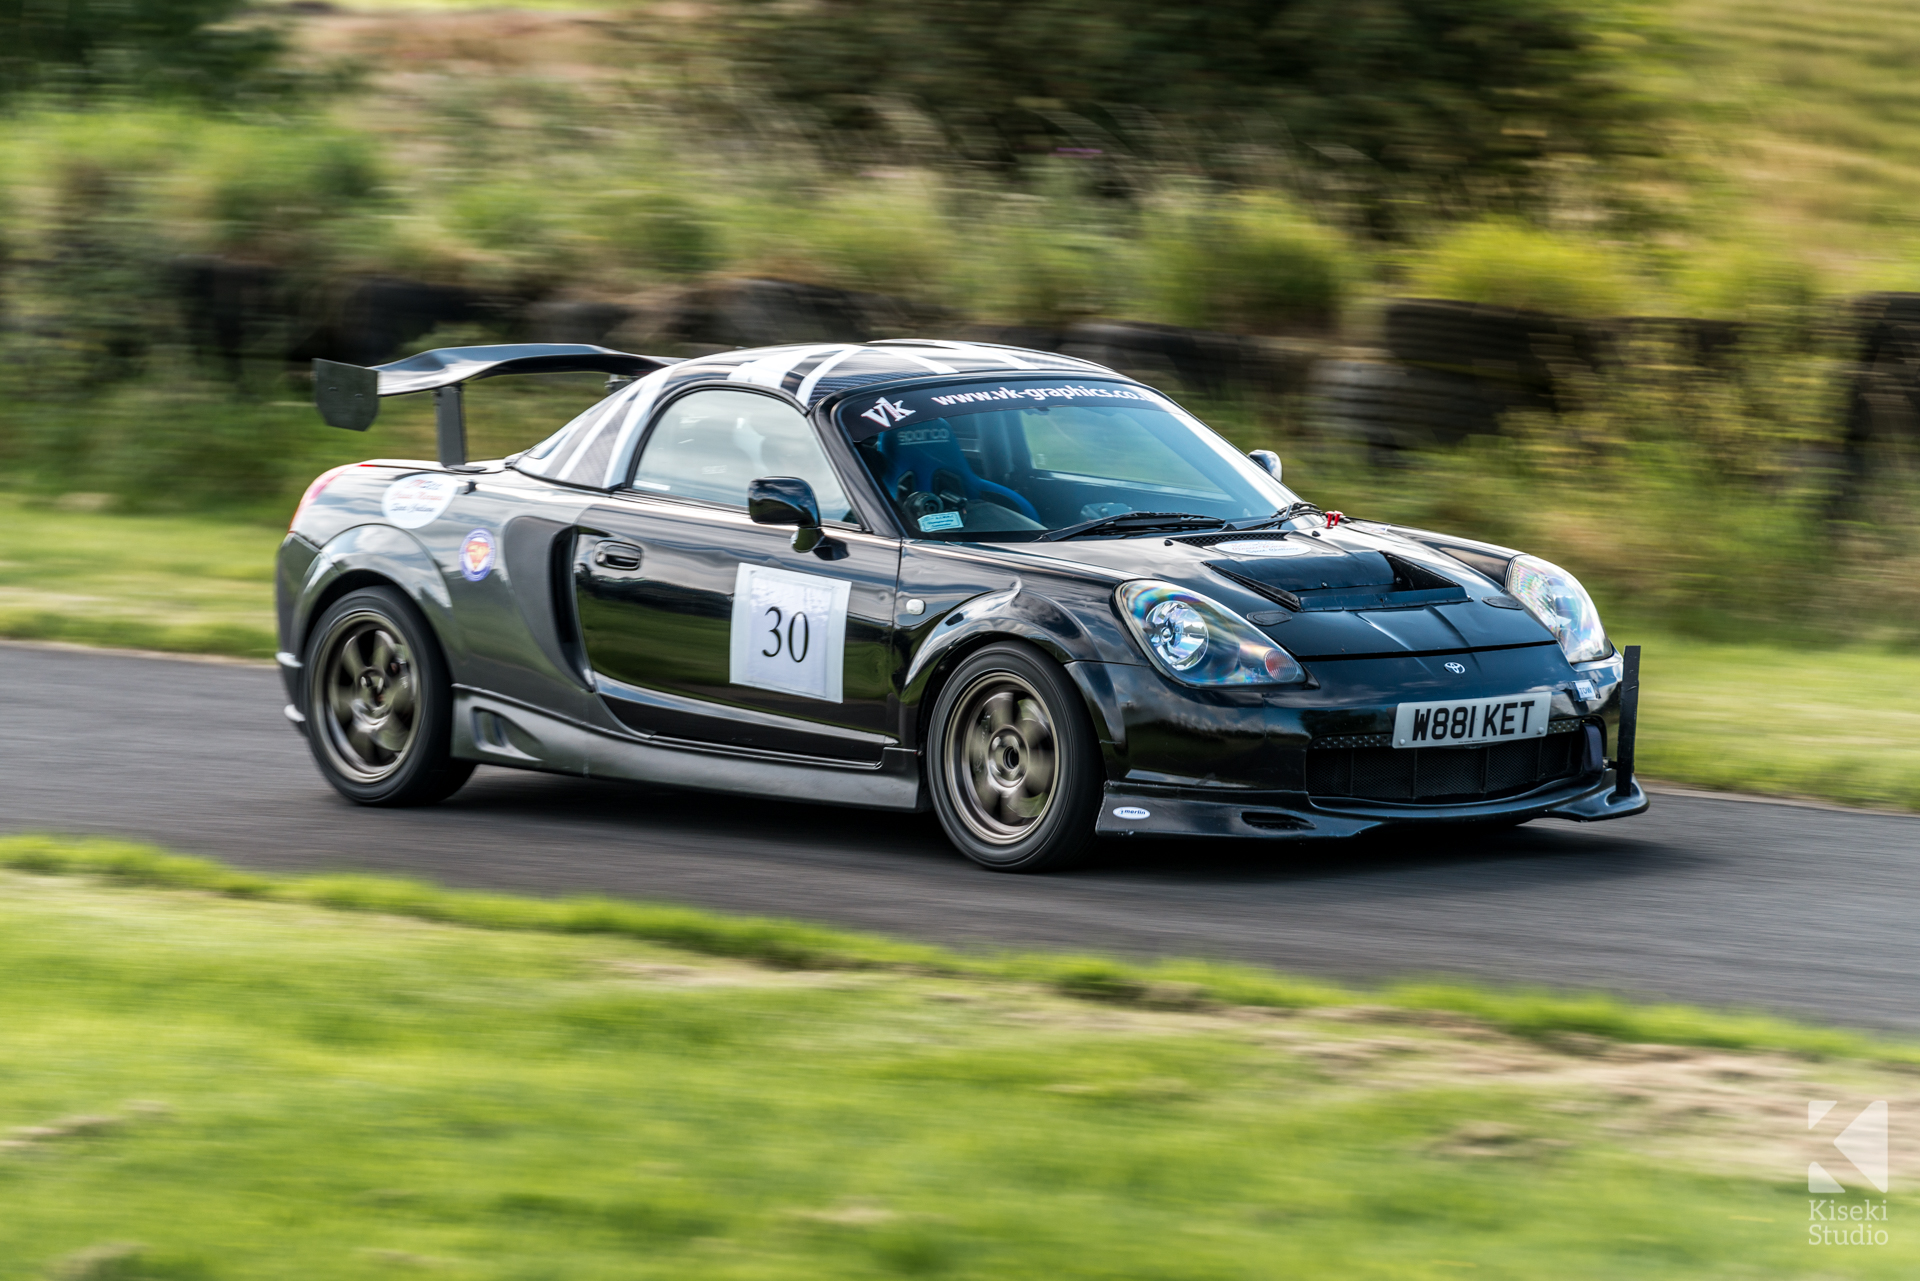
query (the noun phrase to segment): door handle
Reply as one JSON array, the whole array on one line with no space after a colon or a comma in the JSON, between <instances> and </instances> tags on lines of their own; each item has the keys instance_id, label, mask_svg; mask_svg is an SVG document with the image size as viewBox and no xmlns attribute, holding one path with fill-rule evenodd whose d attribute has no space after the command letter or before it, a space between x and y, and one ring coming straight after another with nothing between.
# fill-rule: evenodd
<instances>
[{"instance_id":1,"label":"door handle","mask_svg":"<svg viewBox=\"0 0 1920 1281\"><path fill-rule=\"evenodd\" d=\"M594 566L615 570L630 571L639 569L642 563L642 549L636 545L614 540L604 540L596 544L591 557Z\"/></svg>"}]
</instances>

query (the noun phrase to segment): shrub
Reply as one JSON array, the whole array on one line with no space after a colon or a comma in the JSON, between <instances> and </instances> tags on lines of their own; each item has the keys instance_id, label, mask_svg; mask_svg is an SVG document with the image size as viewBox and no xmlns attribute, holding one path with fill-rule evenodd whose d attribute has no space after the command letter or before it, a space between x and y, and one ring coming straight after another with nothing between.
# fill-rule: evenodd
<instances>
[{"instance_id":1,"label":"shrub","mask_svg":"<svg viewBox=\"0 0 1920 1281\"><path fill-rule=\"evenodd\" d=\"M1789 248L1761 243L1712 244L1689 251L1673 281L1678 311L1683 315L1733 321L1768 321L1793 325L1802 323L1819 301L1822 283L1816 268Z\"/></svg>"},{"instance_id":2,"label":"shrub","mask_svg":"<svg viewBox=\"0 0 1920 1281\"><path fill-rule=\"evenodd\" d=\"M333 256L330 232L343 222L370 209L381 201L383 176L369 139L341 132L264 128L232 129L208 154L203 207L213 247L224 253L316 266Z\"/></svg>"},{"instance_id":3,"label":"shrub","mask_svg":"<svg viewBox=\"0 0 1920 1281\"><path fill-rule=\"evenodd\" d=\"M618 190L604 194L592 203L589 235L614 253L620 267L676 277L696 276L718 266L722 248L710 216L697 203L675 192L656 190Z\"/></svg>"},{"instance_id":4,"label":"shrub","mask_svg":"<svg viewBox=\"0 0 1920 1281\"><path fill-rule=\"evenodd\" d=\"M1263 333L1328 329L1336 322L1349 282L1348 252L1337 234L1311 221L1278 195L1255 193L1206 204L1190 204L1163 209L1150 219L1147 241L1156 318L1198 328Z\"/></svg>"},{"instance_id":5,"label":"shrub","mask_svg":"<svg viewBox=\"0 0 1920 1281\"><path fill-rule=\"evenodd\" d=\"M164 92L212 100L229 99L261 84L261 76L282 52L284 41L277 27L232 22L247 6L244 0L66 0L61 4L12 3L0 15L0 94L35 89L84 93L130 89Z\"/></svg>"},{"instance_id":6,"label":"shrub","mask_svg":"<svg viewBox=\"0 0 1920 1281\"><path fill-rule=\"evenodd\" d=\"M1643 100L1629 88L1620 43L1610 38L1629 12L1622 0L1378 0L1359 9L1341 0L1220 0L1204 5L1170 5L1161 0L948 0L940 4L871 0L730 0L707 7L713 42L732 53L741 79L845 132L882 132L888 101L910 102L966 154L1003 163L1100 136L1136 153L1153 151L1170 135L1193 141L1203 163L1226 162L1243 138L1271 133L1274 119L1308 145L1301 158L1313 162L1328 149L1365 156L1377 173L1484 190L1537 191L1547 180L1549 156L1617 154L1651 146Z\"/></svg>"},{"instance_id":7,"label":"shrub","mask_svg":"<svg viewBox=\"0 0 1920 1281\"><path fill-rule=\"evenodd\" d=\"M956 295L973 315L992 320L1055 328L1118 310L1128 302L1138 270L1129 242L1099 227L1076 223L1044 207L1009 210L975 228L956 270Z\"/></svg>"},{"instance_id":8,"label":"shrub","mask_svg":"<svg viewBox=\"0 0 1920 1281\"><path fill-rule=\"evenodd\" d=\"M1490 220L1468 225L1446 235L1421 258L1412 274L1412 287L1421 295L1581 317L1616 316L1638 311L1643 288L1613 250L1570 235L1546 231L1516 221Z\"/></svg>"},{"instance_id":9,"label":"shrub","mask_svg":"<svg viewBox=\"0 0 1920 1281\"><path fill-rule=\"evenodd\" d=\"M938 206L938 195L930 182L903 177L872 179L851 188L837 189L807 212L800 232L810 250L817 255L831 284L924 300L940 294L954 252L953 240Z\"/></svg>"}]
</instances>

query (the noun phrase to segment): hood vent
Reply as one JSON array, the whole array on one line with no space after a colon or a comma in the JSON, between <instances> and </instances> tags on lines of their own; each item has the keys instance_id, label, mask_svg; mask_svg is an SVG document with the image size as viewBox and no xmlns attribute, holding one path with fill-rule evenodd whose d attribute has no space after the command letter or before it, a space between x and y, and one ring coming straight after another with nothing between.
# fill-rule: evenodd
<instances>
[{"instance_id":1,"label":"hood vent","mask_svg":"<svg viewBox=\"0 0 1920 1281\"><path fill-rule=\"evenodd\" d=\"M1302 611L1305 607L1299 596L1282 588L1256 580L1221 562L1209 562L1207 567L1216 573L1255 593L1278 603L1295 612Z\"/></svg>"},{"instance_id":2,"label":"hood vent","mask_svg":"<svg viewBox=\"0 0 1920 1281\"><path fill-rule=\"evenodd\" d=\"M1465 587L1424 566L1389 553L1367 552L1325 557L1292 557L1208 562L1207 567L1224 578L1295 611L1408 608L1470 599Z\"/></svg>"}]
</instances>

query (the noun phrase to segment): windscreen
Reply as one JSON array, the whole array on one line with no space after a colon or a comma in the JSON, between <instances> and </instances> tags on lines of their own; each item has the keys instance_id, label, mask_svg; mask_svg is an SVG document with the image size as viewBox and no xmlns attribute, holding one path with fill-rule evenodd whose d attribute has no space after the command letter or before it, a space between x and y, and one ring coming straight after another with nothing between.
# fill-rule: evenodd
<instances>
[{"instance_id":1,"label":"windscreen","mask_svg":"<svg viewBox=\"0 0 1920 1281\"><path fill-rule=\"evenodd\" d=\"M1004 379L979 380L849 396L837 410L838 421L907 529L917 536L968 541L1022 541L1105 517L1137 512L1178 513L1229 520L1265 517L1295 501L1290 492L1218 435L1151 389L1120 383Z\"/></svg>"}]
</instances>

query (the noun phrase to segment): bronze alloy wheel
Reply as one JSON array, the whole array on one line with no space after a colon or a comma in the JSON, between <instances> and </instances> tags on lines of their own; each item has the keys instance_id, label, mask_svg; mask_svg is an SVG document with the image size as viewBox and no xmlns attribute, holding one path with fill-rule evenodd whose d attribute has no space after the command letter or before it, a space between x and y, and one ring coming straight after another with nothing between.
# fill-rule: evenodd
<instances>
[{"instance_id":1,"label":"bronze alloy wheel","mask_svg":"<svg viewBox=\"0 0 1920 1281\"><path fill-rule=\"evenodd\" d=\"M1062 867L1078 859L1090 847L1102 792L1101 752L1079 692L1066 672L1047 655L1024 643L1005 639L964 657L935 699L928 730L930 800L944 830L958 849L976 862L996 871L1030 872Z\"/></svg>"},{"instance_id":2,"label":"bronze alloy wheel","mask_svg":"<svg viewBox=\"0 0 1920 1281\"><path fill-rule=\"evenodd\" d=\"M394 623L373 610L358 610L336 619L319 650L320 662L313 678L320 683L314 706L323 713L316 728L331 762L343 775L363 785L384 782L403 767L419 735L421 706L419 675L411 649Z\"/></svg>"},{"instance_id":3,"label":"bronze alloy wheel","mask_svg":"<svg viewBox=\"0 0 1920 1281\"><path fill-rule=\"evenodd\" d=\"M309 743L324 778L348 799L363 805L406 806L437 803L459 789L475 765L451 756L453 687L436 637L418 610L400 591L384 584L351 591L328 607L315 623L303 662L307 682L304 712Z\"/></svg>"},{"instance_id":4,"label":"bronze alloy wheel","mask_svg":"<svg viewBox=\"0 0 1920 1281\"><path fill-rule=\"evenodd\" d=\"M1053 799L1059 752L1055 729L1044 699L1025 679L1006 670L982 674L962 694L948 723L943 758L950 795L954 798L959 817L978 839L996 846L1014 845L1026 838L1045 815Z\"/></svg>"}]
</instances>

